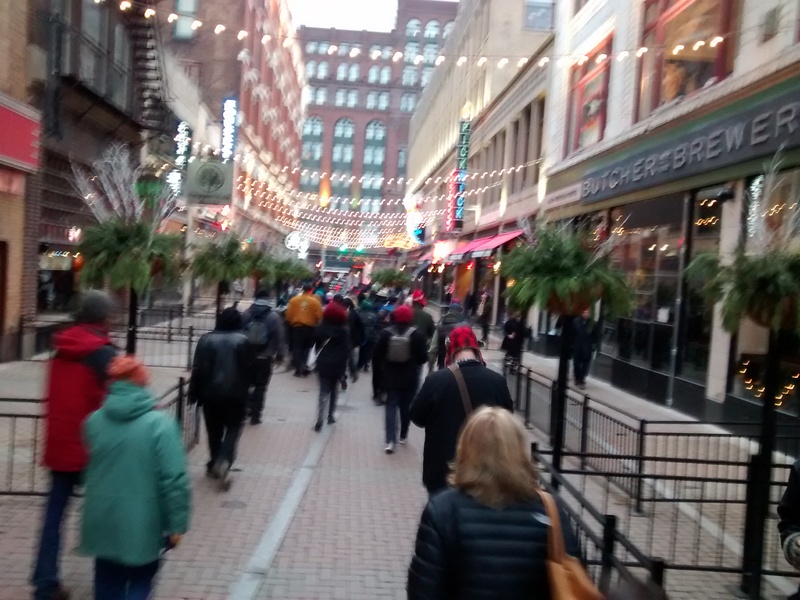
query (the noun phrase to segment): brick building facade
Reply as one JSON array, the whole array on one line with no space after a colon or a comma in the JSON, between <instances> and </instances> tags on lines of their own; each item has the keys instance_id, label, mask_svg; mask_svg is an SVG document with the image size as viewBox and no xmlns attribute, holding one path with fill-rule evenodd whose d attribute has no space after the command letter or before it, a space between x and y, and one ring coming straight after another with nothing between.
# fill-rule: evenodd
<instances>
[{"instance_id":1,"label":"brick building facade","mask_svg":"<svg viewBox=\"0 0 800 600\"><path fill-rule=\"evenodd\" d=\"M458 3L429 0L400 0L394 30L390 32L353 31L304 27L299 30L306 65L307 93L307 115L303 132L303 147L300 191L319 195L319 204L330 209L376 213L403 209L400 205L381 206L381 198L402 198L405 185L397 180L405 177L409 124L422 90L432 75L436 60L456 17Z\"/></svg>"}]
</instances>

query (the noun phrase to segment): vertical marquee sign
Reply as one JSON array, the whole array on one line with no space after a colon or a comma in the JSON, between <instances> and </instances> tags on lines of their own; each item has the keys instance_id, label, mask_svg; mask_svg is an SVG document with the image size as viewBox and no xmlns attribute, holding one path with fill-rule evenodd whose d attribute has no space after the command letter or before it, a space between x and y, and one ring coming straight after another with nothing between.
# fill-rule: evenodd
<instances>
[{"instance_id":1,"label":"vertical marquee sign","mask_svg":"<svg viewBox=\"0 0 800 600\"><path fill-rule=\"evenodd\" d=\"M222 114L223 118L222 123L221 149L220 154L222 161L226 162L233 157L236 145L236 132L238 109L238 102L236 98L227 98L223 101Z\"/></svg>"},{"instance_id":2,"label":"vertical marquee sign","mask_svg":"<svg viewBox=\"0 0 800 600\"><path fill-rule=\"evenodd\" d=\"M457 149L457 165L452 177L446 217L446 231L456 233L462 230L464 217L467 173L468 167L470 138L471 132L471 120L464 119L460 121Z\"/></svg>"}]
</instances>

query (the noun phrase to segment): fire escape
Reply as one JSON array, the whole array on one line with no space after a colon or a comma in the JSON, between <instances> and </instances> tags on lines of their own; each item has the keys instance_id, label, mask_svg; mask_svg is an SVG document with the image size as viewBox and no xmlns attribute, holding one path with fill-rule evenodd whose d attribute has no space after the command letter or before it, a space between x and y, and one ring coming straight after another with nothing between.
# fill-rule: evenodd
<instances>
[{"instance_id":1,"label":"fire escape","mask_svg":"<svg viewBox=\"0 0 800 600\"><path fill-rule=\"evenodd\" d=\"M155 10L156 0L146 0L134 3L129 14L129 27L132 43L132 63L138 118L149 139L163 135L172 136L170 118L170 111L168 107L168 92L165 69L161 52L161 43L159 26Z\"/></svg>"}]
</instances>

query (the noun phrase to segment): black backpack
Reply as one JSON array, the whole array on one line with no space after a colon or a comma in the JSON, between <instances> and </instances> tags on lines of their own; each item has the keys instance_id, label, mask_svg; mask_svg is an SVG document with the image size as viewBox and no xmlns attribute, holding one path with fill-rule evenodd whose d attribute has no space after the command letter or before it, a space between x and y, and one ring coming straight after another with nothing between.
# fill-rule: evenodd
<instances>
[{"instance_id":1,"label":"black backpack","mask_svg":"<svg viewBox=\"0 0 800 600\"><path fill-rule=\"evenodd\" d=\"M263 350L269 345L270 335L269 327L266 320L271 311L267 311L262 315L258 317L253 317L247 325L245 330L245 334L249 343L255 348L259 350Z\"/></svg>"},{"instance_id":2,"label":"black backpack","mask_svg":"<svg viewBox=\"0 0 800 600\"><path fill-rule=\"evenodd\" d=\"M372 311L362 311L360 314L361 321L363 325L365 339L370 342L376 342L378 337L377 326L378 318L376 313Z\"/></svg>"}]
</instances>

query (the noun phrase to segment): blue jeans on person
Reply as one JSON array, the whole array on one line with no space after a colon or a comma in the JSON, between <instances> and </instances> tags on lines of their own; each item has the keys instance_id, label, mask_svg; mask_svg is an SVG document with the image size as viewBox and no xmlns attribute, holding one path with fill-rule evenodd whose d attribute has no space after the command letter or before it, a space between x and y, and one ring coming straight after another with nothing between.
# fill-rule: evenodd
<instances>
[{"instance_id":1,"label":"blue jeans on person","mask_svg":"<svg viewBox=\"0 0 800 600\"><path fill-rule=\"evenodd\" d=\"M387 397L385 409L386 444L397 443L398 429L397 418L399 410L400 422L400 438L403 439L407 438L410 424L410 406L416 391L413 387L406 389L391 389L387 390Z\"/></svg>"},{"instance_id":2,"label":"blue jeans on person","mask_svg":"<svg viewBox=\"0 0 800 600\"><path fill-rule=\"evenodd\" d=\"M151 598L154 580L159 568L159 561L136 567L124 565L103 559L97 558L95 562L95 591L94 596L96 600L147 600Z\"/></svg>"},{"instance_id":3,"label":"blue jeans on person","mask_svg":"<svg viewBox=\"0 0 800 600\"><path fill-rule=\"evenodd\" d=\"M59 573L59 558L61 546L61 529L63 518L74 490L81 482L81 472L67 472L51 471L51 487L46 501L45 510L35 568L31 581L35 588L34 600L51 600L60 587Z\"/></svg>"}]
</instances>

